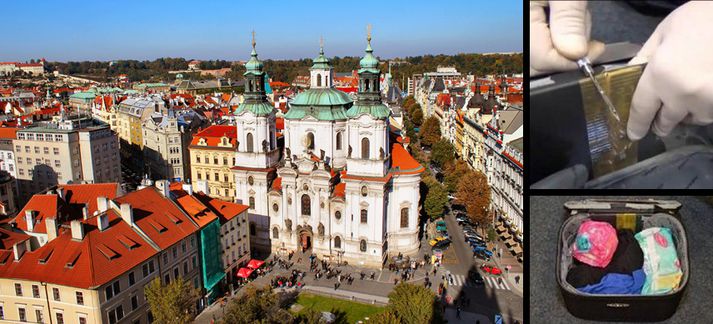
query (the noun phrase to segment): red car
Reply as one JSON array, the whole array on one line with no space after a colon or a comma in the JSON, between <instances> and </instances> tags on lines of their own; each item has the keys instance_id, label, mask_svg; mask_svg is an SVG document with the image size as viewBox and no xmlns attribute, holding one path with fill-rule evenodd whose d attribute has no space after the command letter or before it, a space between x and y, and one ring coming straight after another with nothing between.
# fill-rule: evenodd
<instances>
[{"instance_id":1,"label":"red car","mask_svg":"<svg viewBox=\"0 0 713 324\"><path fill-rule=\"evenodd\" d=\"M480 269L487 273L494 275L498 275L502 273L502 271L498 268L494 266L485 265L481 265Z\"/></svg>"}]
</instances>

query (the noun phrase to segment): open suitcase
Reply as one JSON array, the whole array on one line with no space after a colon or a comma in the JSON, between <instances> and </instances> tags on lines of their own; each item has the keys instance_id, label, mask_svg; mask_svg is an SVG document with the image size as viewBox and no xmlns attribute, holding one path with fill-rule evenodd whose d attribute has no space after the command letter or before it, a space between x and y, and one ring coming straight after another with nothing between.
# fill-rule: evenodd
<instances>
[{"instance_id":1,"label":"open suitcase","mask_svg":"<svg viewBox=\"0 0 713 324\"><path fill-rule=\"evenodd\" d=\"M565 219L559 231L557 255L558 264L556 270L557 281L567 309L574 316L584 319L604 321L662 321L672 316L675 312L689 280L690 274L687 234L678 214L681 205L678 201L662 200L635 200L589 199L578 201L570 201L564 204L566 211ZM637 232L650 227L666 227L671 228L683 275L679 287L668 293L656 295L595 295L580 292L566 281L566 276L573 259L569 248L574 241L580 224L587 219L610 222L617 229L617 217L628 217L630 221L633 213Z\"/></svg>"}]
</instances>

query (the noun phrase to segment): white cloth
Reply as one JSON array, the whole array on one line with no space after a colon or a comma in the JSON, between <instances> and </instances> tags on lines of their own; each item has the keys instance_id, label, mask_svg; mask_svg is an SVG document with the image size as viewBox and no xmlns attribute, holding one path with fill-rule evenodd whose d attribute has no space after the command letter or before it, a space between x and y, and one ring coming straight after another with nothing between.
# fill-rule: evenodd
<instances>
[{"instance_id":1,"label":"white cloth","mask_svg":"<svg viewBox=\"0 0 713 324\"><path fill-rule=\"evenodd\" d=\"M662 21L630 64L648 63L639 82L633 97L627 129L629 139L638 140L645 136L650 128L657 135L664 136L670 133L675 126L681 122L699 125L713 124L713 48L713 2L695 2L691 1L681 6Z\"/></svg>"},{"instance_id":2,"label":"white cloth","mask_svg":"<svg viewBox=\"0 0 713 324\"><path fill-rule=\"evenodd\" d=\"M550 10L550 16L549 27L546 18L544 7L548 5L548 1L530 1L530 76L546 73L577 69L578 67L575 61L586 56L593 61L604 52L604 46L601 42L590 40L591 18L586 1L555 1L549 2Z\"/></svg>"}]
</instances>

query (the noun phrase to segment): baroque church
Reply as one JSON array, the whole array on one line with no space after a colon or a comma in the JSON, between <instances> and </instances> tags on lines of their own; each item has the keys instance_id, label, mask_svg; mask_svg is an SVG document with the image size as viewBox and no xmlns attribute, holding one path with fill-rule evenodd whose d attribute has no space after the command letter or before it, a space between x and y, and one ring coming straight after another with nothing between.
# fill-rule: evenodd
<instances>
[{"instance_id":1,"label":"baroque church","mask_svg":"<svg viewBox=\"0 0 713 324\"><path fill-rule=\"evenodd\" d=\"M296 96L289 104L289 110L284 116L284 150L277 145L276 128L276 109L267 101L264 87L266 74L256 52L254 38L251 57L246 64L244 101L235 112L237 139L236 165L233 169L236 182L236 195L238 202L248 205L251 222L255 222L260 231L256 245L261 245L278 254L291 251L313 253L322 258L377 268L383 265L387 257L398 254L415 255L419 248L419 192L420 174L425 170L403 147L404 138L390 129L390 110L381 102L379 61L372 53L369 33L365 55L360 61L358 94L355 102L345 93L333 87L334 71L321 46L310 70L310 88Z\"/></svg>"}]
</instances>

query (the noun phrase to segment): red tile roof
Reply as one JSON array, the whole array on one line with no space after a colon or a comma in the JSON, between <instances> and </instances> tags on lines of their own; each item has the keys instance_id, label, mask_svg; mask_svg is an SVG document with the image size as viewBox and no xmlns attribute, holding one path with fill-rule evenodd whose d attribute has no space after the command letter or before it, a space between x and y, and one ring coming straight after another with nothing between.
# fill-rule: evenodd
<instances>
[{"instance_id":1,"label":"red tile roof","mask_svg":"<svg viewBox=\"0 0 713 324\"><path fill-rule=\"evenodd\" d=\"M280 131L284 130L284 118L276 118L276 129Z\"/></svg>"},{"instance_id":2,"label":"red tile roof","mask_svg":"<svg viewBox=\"0 0 713 324\"><path fill-rule=\"evenodd\" d=\"M0 127L0 138L7 139L16 139L16 132L19 128L11 127Z\"/></svg>"},{"instance_id":3,"label":"red tile roof","mask_svg":"<svg viewBox=\"0 0 713 324\"><path fill-rule=\"evenodd\" d=\"M273 180L271 188L274 190L279 191L281 191L282 187L281 186L282 179L281 177L277 177Z\"/></svg>"},{"instance_id":4,"label":"red tile roof","mask_svg":"<svg viewBox=\"0 0 713 324\"><path fill-rule=\"evenodd\" d=\"M391 158L392 160L392 168L393 172L400 174L416 174L420 173L424 171L424 167L420 163L414 159L408 151L400 144L394 143L392 146Z\"/></svg>"},{"instance_id":5,"label":"red tile roof","mask_svg":"<svg viewBox=\"0 0 713 324\"><path fill-rule=\"evenodd\" d=\"M212 125L194 135L192 140L191 145L197 145L200 139L201 138L205 138L207 146L218 146L222 137L225 136L229 138L231 144L235 147L236 143L237 133L237 127L228 125Z\"/></svg>"},{"instance_id":6,"label":"red tile roof","mask_svg":"<svg viewBox=\"0 0 713 324\"><path fill-rule=\"evenodd\" d=\"M219 199L213 198L207 195L202 192L194 192L194 196L205 205L208 206L211 211L220 218L221 225L232 219L236 217L242 213L248 210L249 206L225 201Z\"/></svg>"},{"instance_id":7,"label":"red tile roof","mask_svg":"<svg viewBox=\"0 0 713 324\"><path fill-rule=\"evenodd\" d=\"M24 241L30 238L31 236L23 233L17 232L2 228L0 228L0 250L12 250L14 244L20 242Z\"/></svg>"},{"instance_id":8,"label":"red tile roof","mask_svg":"<svg viewBox=\"0 0 713 324\"><path fill-rule=\"evenodd\" d=\"M333 194L334 196L339 197L345 197L345 191L346 183L342 183L344 182L338 184L334 187Z\"/></svg>"},{"instance_id":9,"label":"red tile roof","mask_svg":"<svg viewBox=\"0 0 713 324\"><path fill-rule=\"evenodd\" d=\"M97 210L97 197L105 197L108 199L115 199L120 191L120 187L118 183L97 183L95 184L71 184L59 185L58 189L63 190L63 195L70 205L78 204L79 205L88 204L88 213L91 218ZM81 216L81 205L78 210Z\"/></svg>"},{"instance_id":10,"label":"red tile roof","mask_svg":"<svg viewBox=\"0 0 713 324\"><path fill-rule=\"evenodd\" d=\"M140 190L132 192L120 197L116 198L115 202L119 205L123 203L130 203L133 209L135 223L144 233L162 249L166 249L181 240L197 231L198 227L192 223L190 219L170 199L165 197L154 187L147 187Z\"/></svg>"},{"instance_id":11,"label":"red tile roof","mask_svg":"<svg viewBox=\"0 0 713 324\"><path fill-rule=\"evenodd\" d=\"M86 235L81 241L72 239L70 230L61 228L58 237L36 250L26 252L21 258L19 262L6 262L0 265L0 277L45 282L81 288L90 289L100 286L146 261L158 252L117 215L113 210L109 210L107 214L110 226L100 233L95 224L82 224ZM131 244L126 247L125 243Z\"/></svg>"},{"instance_id":12,"label":"red tile roof","mask_svg":"<svg viewBox=\"0 0 713 324\"><path fill-rule=\"evenodd\" d=\"M24 231L28 231L28 225L25 219L26 211L32 209L35 213L35 224L32 232L39 233L46 233L45 218L58 216L59 197L54 194L34 194L15 218L16 227Z\"/></svg>"},{"instance_id":13,"label":"red tile roof","mask_svg":"<svg viewBox=\"0 0 713 324\"><path fill-rule=\"evenodd\" d=\"M176 199L176 203L202 228L206 226L211 222L217 219L218 217L200 201L195 197L186 193L182 196Z\"/></svg>"}]
</instances>

